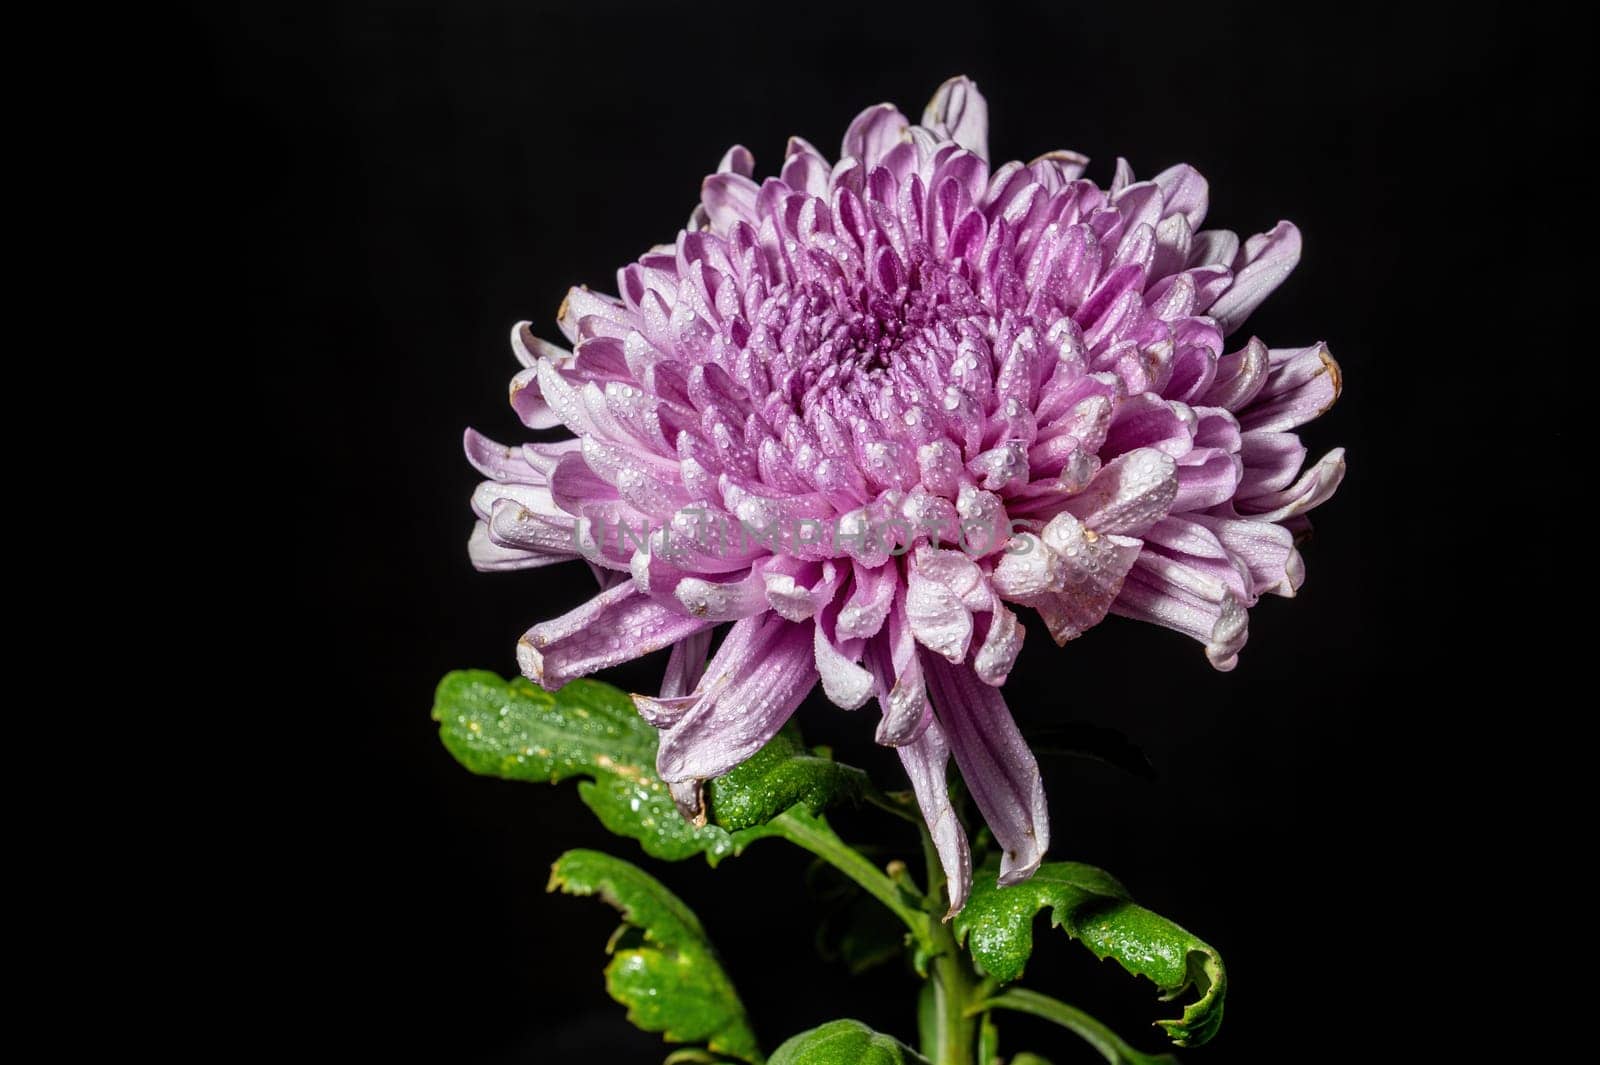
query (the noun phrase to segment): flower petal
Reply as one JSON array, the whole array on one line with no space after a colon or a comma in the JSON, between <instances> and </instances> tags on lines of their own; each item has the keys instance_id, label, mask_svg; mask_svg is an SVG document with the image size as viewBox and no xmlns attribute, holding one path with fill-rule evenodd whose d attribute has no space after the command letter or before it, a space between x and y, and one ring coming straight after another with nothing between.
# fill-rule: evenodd
<instances>
[{"instance_id":1,"label":"flower petal","mask_svg":"<svg viewBox=\"0 0 1600 1065\"><path fill-rule=\"evenodd\" d=\"M1190 268L1216 264L1227 266L1233 262L1238 252L1240 242L1236 233L1226 230L1204 230L1194 234L1188 265Z\"/></svg>"},{"instance_id":2,"label":"flower petal","mask_svg":"<svg viewBox=\"0 0 1600 1065\"><path fill-rule=\"evenodd\" d=\"M745 577L730 581L713 581L694 576L688 576L678 580L672 590L672 596L681 610L691 616L713 623L732 621L764 612L768 609L764 575L753 568Z\"/></svg>"},{"instance_id":3,"label":"flower petal","mask_svg":"<svg viewBox=\"0 0 1600 1065\"><path fill-rule=\"evenodd\" d=\"M972 878L971 856L968 841L950 797L947 775L949 747L938 723L931 723L919 738L897 748L897 752L911 784L926 822L947 881L946 888L950 903L946 916L947 920L963 907L970 893Z\"/></svg>"},{"instance_id":4,"label":"flower petal","mask_svg":"<svg viewBox=\"0 0 1600 1065\"><path fill-rule=\"evenodd\" d=\"M913 568L908 574L904 610L912 633L920 643L952 662L964 660L972 635L972 616L959 594L941 581L929 577Z\"/></svg>"},{"instance_id":5,"label":"flower petal","mask_svg":"<svg viewBox=\"0 0 1600 1065\"><path fill-rule=\"evenodd\" d=\"M1026 633L1016 615L1002 604L997 595L993 603L982 643L974 659L974 670L980 680L987 684L998 687L1004 684L1019 653Z\"/></svg>"},{"instance_id":6,"label":"flower petal","mask_svg":"<svg viewBox=\"0 0 1600 1065\"><path fill-rule=\"evenodd\" d=\"M487 522L481 521L476 522L468 542L469 559L474 568L483 572L501 572L540 567L569 560L576 556L502 546L490 538Z\"/></svg>"},{"instance_id":7,"label":"flower petal","mask_svg":"<svg viewBox=\"0 0 1600 1065\"><path fill-rule=\"evenodd\" d=\"M1304 564L1295 546L1293 534L1284 526L1268 522L1224 518L1206 515L1194 515L1193 520L1209 528L1228 552L1247 567L1251 580L1251 593L1254 598L1265 593L1292 598L1305 579Z\"/></svg>"},{"instance_id":8,"label":"flower petal","mask_svg":"<svg viewBox=\"0 0 1600 1065\"><path fill-rule=\"evenodd\" d=\"M975 84L966 76L956 76L941 85L927 105L922 118L922 125L942 131L958 144L984 159L988 160L988 114L986 101Z\"/></svg>"},{"instance_id":9,"label":"flower petal","mask_svg":"<svg viewBox=\"0 0 1600 1065\"><path fill-rule=\"evenodd\" d=\"M673 646L662 682L661 698L686 697L696 686L704 673L713 630L706 628L680 641Z\"/></svg>"},{"instance_id":10,"label":"flower petal","mask_svg":"<svg viewBox=\"0 0 1600 1065\"><path fill-rule=\"evenodd\" d=\"M1027 879L1039 867L1049 843L1049 817L1041 778L1034 756L1018 730L999 690L980 682L969 668L952 665L936 655L922 655L939 725L943 728L967 786L1003 852L999 880L1005 886Z\"/></svg>"},{"instance_id":11,"label":"flower petal","mask_svg":"<svg viewBox=\"0 0 1600 1065\"><path fill-rule=\"evenodd\" d=\"M1197 170L1186 164L1179 164L1168 169L1155 176L1153 181L1161 190L1164 205L1163 217L1174 215L1183 216L1191 230L1198 230L1206 217L1208 202L1208 182Z\"/></svg>"},{"instance_id":12,"label":"flower petal","mask_svg":"<svg viewBox=\"0 0 1600 1065\"><path fill-rule=\"evenodd\" d=\"M1232 285L1209 308L1209 315L1217 321L1225 334L1231 334L1285 280L1298 262L1301 252L1301 237L1299 231L1292 223L1281 221L1269 232L1251 237L1234 261Z\"/></svg>"},{"instance_id":13,"label":"flower petal","mask_svg":"<svg viewBox=\"0 0 1600 1065\"><path fill-rule=\"evenodd\" d=\"M667 783L716 778L750 757L774 736L818 680L808 626L793 624L771 614L739 621L714 656L697 691L701 701L662 734L657 759L658 776Z\"/></svg>"},{"instance_id":14,"label":"flower petal","mask_svg":"<svg viewBox=\"0 0 1600 1065\"><path fill-rule=\"evenodd\" d=\"M1242 475L1242 464L1238 456L1220 448L1201 448L1179 460L1176 471L1179 489L1170 507L1170 513L1198 512L1223 504L1234 497Z\"/></svg>"},{"instance_id":15,"label":"flower petal","mask_svg":"<svg viewBox=\"0 0 1600 1065\"><path fill-rule=\"evenodd\" d=\"M862 705L873 693L874 681L870 672L859 664L863 640L837 640L836 635L837 604L830 603L818 616L813 627L813 649L816 666L825 694L831 702L843 709L852 710Z\"/></svg>"},{"instance_id":16,"label":"flower petal","mask_svg":"<svg viewBox=\"0 0 1600 1065\"><path fill-rule=\"evenodd\" d=\"M1052 520L1042 534L1043 546L1059 560L1058 579L1049 590L1027 600L1041 616L1057 645L1063 645L1102 621L1119 592L1128 573L1139 556L1142 545L1140 539L1112 534L1098 534L1079 522L1070 513L1062 513Z\"/></svg>"},{"instance_id":17,"label":"flower petal","mask_svg":"<svg viewBox=\"0 0 1600 1065\"><path fill-rule=\"evenodd\" d=\"M640 594L631 582L622 582L561 617L533 626L519 641L516 655L525 676L552 691L571 679L625 662L671 645L708 627L709 623L686 615Z\"/></svg>"},{"instance_id":18,"label":"flower petal","mask_svg":"<svg viewBox=\"0 0 1600 1065\"><path fill-rule=\"evenodd\" d=\"M874 739L883 746L900 746L917 739L932 721L932 708L928 701L920 654L904 613L903 592L889 616L887 632L868 643L865 663L874 677L882 717Z\"/></svg>"},{"instance_id":19,"label":"flower petal","mask_svg":"<svg viewBox=\"0 0 1600 1065\"><path fill-rule=\"evenodd\" d=\"M1081 177L1089 162L1088 157L1074 151L1058 149L1043 154L1028 163L1028 169L1044 186L1047 191L1054 192Z\"/></svg>"},{"instance_id":20,"label":"flower petal","mask_svg":"<svg viewBox=\"0 0 1600 1065\"><path fill-rule=\"evenodd\" d=\"M1172 457L1154 449L1142 448L1120 456L1104 466L1085 490L1067 502L1067 509L1089 527L1099 532L1137 536L1167 514L1178 492L1176 465Z\"/></svg>"},{"instance_id":21,"label":"flower petal","mask_svg":"<svg viewBox=\"0 0 1600 1065\"><path fill-rule=\"evenodd\" d=\"M866 109L853 120L844 137L841 148L841 156L857 158L867 171L881 163L890 150L901 143L906 136L910 125L906 118L892 104L884 103Z\"/></svg>"},{"instance_id":22,"label":"flower petal","mask_svg":"<svg viewBox=\"0 0 1600 1065\"><path fill-rule=\"evenodd\" d=\"M1326 455L1302 475L1294 485L1284 491L1257 497L1250 500L1251 513L1245 515L1253 520L1268 522L1283 522L1304 514L1331 498L1341 482L1345 472L1344 449L1338 448Z\"/></svg>"},{"instance_id":23,"label":"flower petal","mask_svg":"<svg viewBox=\"0 0 1600 1065\"><path fill-rule=\"evenodd\" d=\"M569 517L556 519L515 499L501 498L493 501L487 518L486 533L488 539L503 548L540 553L554 561L576 558L582 553L577 522Z\"/></svg>"},{"instance_id":24,"label":"flower petal","mask_svg":"<svg viewBox=\"0 0 1600 1065\"><path fill-rule=\"evenodd\" d=\"M1299 473L1306 457L1306 448L1294 433L1253 431L1241 434L1239 456L1244 466L1236 498L1241 510L1246 509L1243 504L1288 487Z\"/></svg>"},{"instance_id":25,"label":"flower petal","mask_svg":"<svg viewBox=\"0 0 1600 1065\"><path fill-rule=\"evenodd\" d=\"M503 445L470 428L464 433L463 448L470 464L482 474L494 480L535 484L543 484L547 480L528 460L522 448Z\"/></svg>"},{"instance_id":26,"label":"flower petal","mask_svg":"<svg viewBox=\"0 0 1600 1065\"><path fill-rule=\"evenodd\" d=\"M1322 343L1296 351L1273 350L1269 356L1271 369L1264 384L1246 408L1239 412L1240 426L1247 430L1281 431L1291 429L1310 421L1324 413L1336 402L1343 386L1340 367Z\"/></svg>"},{"instance_id":27,"label":"flower petal","mask_svg":"<svg viewBox=\"0 0 1600 1065\"><path fill-rule=\"evenodd\" d=\"M753 173L755 162L752 154L745 146L736 144L730 147L720 161L717 169L717 173L735 173L749 178Z\"/></svg>"},{"instance_id":28,"label":"flower petal","mask_svg":"<svg viewBox=\"0 0 1600 1065\"><path fill-rule=\"evenodd\" d=\"M1253 400L1266 382L1270 366L1269 351L1260 340L1252 338L1242 350L1219 358L1215 375L1211 385L1203 397L1204 404L1237 412Z\"/></svg>"},{"instance_id":29,"label":"flower petal","mask_svg":"<svg viewBox=\"0 0 1600 1065\"><path fill-rule=\"evenodd\" d=\"M1183 572L1181 566L1153 555L1142 557L1131 571L1111 609L1113 613L1174 629L1204 643L1208 660L1218 671L1228 671L1236 667L1238 655L1248 637L1248 616L1245 608L1234 595L1220 585L1205 580L1197 574Z\"/></svg>"},{"instance_id":30,"label":"flower petal","mask_svg":"<svg viewBox=\"0 0 1600 1065\"><path fill-rule=\"evenodd\" d=\"M869 568L852 561L855 588L838 616L838 631L841 639L869 638L879 631L887 617L900 583L897 568L890 566Z\"/></svg>"}]
</instances>

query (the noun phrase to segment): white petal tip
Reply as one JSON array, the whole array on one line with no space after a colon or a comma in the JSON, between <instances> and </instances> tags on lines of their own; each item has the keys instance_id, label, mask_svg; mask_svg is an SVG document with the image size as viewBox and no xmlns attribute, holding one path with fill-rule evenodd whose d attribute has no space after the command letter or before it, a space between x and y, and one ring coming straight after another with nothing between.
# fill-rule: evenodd
<instances>
[{"instance_id":1,"label":"white petal tip","mask_svg":"<svg viewBox=\"0 0 1600 1065\"><path fill-rule=\"evenodd\" d=\"M1010 886L1024 882L1030 878L1037 870L1042 861L1043 854L1032 855L1024 864L1018 865L1011 864L1017 860L1015 856L1007 853L1002 862L1002 868L998 878L998 885L1003 886Z\"/></svg>"},{"instance_id":2,"label":"white petal tip","mask_svg":"<svg viewBox=\"0 0 1600 1065\"><path fill-rule=\"evenodd\" d=\"M543 654L525 637L517 643L516 651L519 668L526 678L547 688L545 677Z\"/></svg>"}]
</instances>

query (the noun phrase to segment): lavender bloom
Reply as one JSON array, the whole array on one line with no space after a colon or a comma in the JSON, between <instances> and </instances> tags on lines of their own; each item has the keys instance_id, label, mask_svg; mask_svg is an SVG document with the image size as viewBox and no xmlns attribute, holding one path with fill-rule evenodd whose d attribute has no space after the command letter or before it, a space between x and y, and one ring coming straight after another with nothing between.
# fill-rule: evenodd
<instances>
[{"instance_id":1,"label":"lavender bloom","mask_svg":"<svg viewBox=\"0 0 1600 1065\"><path fill-rule=\"evenodd\" d=\"M1300 472L1307 453L1292 430L1328 409L1339 393L1339 369L1323 345L1274 350L1252 337L1227 354L1225 341L1297 264L1301 236L1289 222L1242 242L1229 230L1205 230L1207 182L1184 164L1139 183L1123 160L1106 190L1081 177L1087 160L1067 150L990 167L985 100L967 78L942 85L916 126L887 103L865 110L848 128L837 164L793 137L778 176L756 182L748 150L730 148L676 243L654 248L618 273L619 298L574 288L557 315L570 352L515 328L511 404L530 428L567 427L573 439L508 448L468 431L467 456L488 479L476 491L471 557L481 570L523 569L583 557L602 574L603 592L579 609L530 629L517 648L524 673L547 688L661 648L674 648L660 697L636 696L639 711L662 730L658 769L687 816L700 816L700 782L726 772L768 741L818 681L831 702L851 710L876 697L879 742L897 747L947 868L953 913L963 905L971 878L969 849L944 787L951 754L1003 851L1002 883L1029 877L1048 848L1049 824L1039 771L999 692L1024 640L1015 607L1037 610L1058 644L1076 638L1112 611L1192 635L1218 670L1232 669L1247 638L1247 610L1262 594L1293 595L1304 577L1294 538L1343 477L1342 450ZM709 664L710 630L733 623Z\"/></svg>"}]
</instances>

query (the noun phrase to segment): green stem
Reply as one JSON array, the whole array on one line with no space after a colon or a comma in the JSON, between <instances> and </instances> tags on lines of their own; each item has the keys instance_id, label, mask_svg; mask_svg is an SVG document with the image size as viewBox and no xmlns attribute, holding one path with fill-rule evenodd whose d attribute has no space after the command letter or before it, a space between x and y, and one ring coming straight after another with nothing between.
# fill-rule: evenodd
<instances>
[{"instance_id":1,"label":"green stem","mask_svg":"<svg viewBox=\"0 0 1600 1065\"><path fill-rule=\"evenodd\" d=\"M921 834L929 888L926 897L931 913L930 929L933 936L931 975L931 1015L924 1030L922 1052L934 1065L974 1065L979 1024L969 1012L970 1003L987 995L989 983L978 979L965 954L956 943L949 925L943 918L948 905L943 868L931 837L924 826Z\"/></svg>"},{"instance_id":2,"label":"green stem","mask_svg":"<svg viewBox=\"0 0 1600 1065\"><path fill-rule=\"evenodd\" d=\"M934 1065L971 1065L974 1061L977 1021L967 1010L974 996L975 980L963 956L956 947L947 925L940 922L936 924L936 954L932 962L932 977L934 1020L932 1027L933 1046L923 1046L923 1052Z\"/></svg>"},{"instance_id":3,"label":"green stem","mask_svg":"<svg viewBox=\"0 0 1600 1065\"><path fill-rule=\"evenodd\" d=\"M1045 995L1022 988L1013 988L968 1006L967 1011L972 1017L990 1009L1008 1009L1037 1016L1060 1025L1074 1032L1096 1049L1111 1065L1177 1065L1178 1059L1172 1054L1148 1055L1134 1049L1098 1020L1078 1009Z\"/></svg>"},{"instance_id":4,"label":"green stem","mask_svg":"<svg viewBox=\"0 0 1600 1065\"><path fill-rule=\"evenodd\" d=\"M829 863L884 905L904 922L922 948L929 949L932 945L929 916L908 904L901 889L881 870L842 840L820 820L789 811L770 821L768 827L775 828L782 837Z\"/></svg>"}]
</instances>

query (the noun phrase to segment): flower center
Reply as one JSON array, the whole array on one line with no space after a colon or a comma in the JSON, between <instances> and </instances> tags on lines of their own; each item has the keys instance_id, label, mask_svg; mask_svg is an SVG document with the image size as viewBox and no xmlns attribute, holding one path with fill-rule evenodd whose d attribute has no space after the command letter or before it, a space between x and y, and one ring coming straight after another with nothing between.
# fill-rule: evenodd
<instances>
[{"instance_id":1,"label":"flower center","mask_svg":"<svg viewBox=\"0 0 1600 1065\"><path fill-rule=\"evenodd\" d=\"M877 406L873 399L887 390L923 391L943 375L956 352L957 322L977 318L979 327L988 332L989 316L965 278L936 259L927 248L918 248L909 266L887 249L880 253L878 268L804 282L797 289L779 333L785 340L778 377L787 379L787 396L797 414L819 404L834 415L860 414Z\"/></svg>"}]
</instances>

